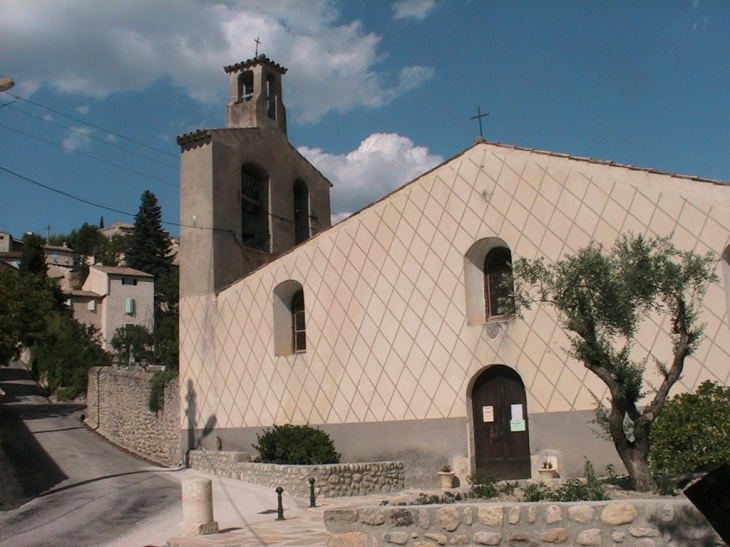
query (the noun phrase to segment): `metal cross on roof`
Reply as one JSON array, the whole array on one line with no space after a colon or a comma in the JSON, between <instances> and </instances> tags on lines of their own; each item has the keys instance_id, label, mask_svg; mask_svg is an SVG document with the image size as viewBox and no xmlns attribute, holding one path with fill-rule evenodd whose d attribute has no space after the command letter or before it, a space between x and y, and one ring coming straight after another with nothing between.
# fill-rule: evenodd
<instances>
[{"instance_id":1,"label":"metal cross on roof","mask_svg":"<svg viewBox=\"0 0 730 547\"><path fill-rule=\"evenodd\" d=\"M477 116L472 117L469 119L478 119L479 123L480 137L482 137L483 139L482 122L481 118L489 115L489 113L482 114L479 105L478 107L478 112Z\"/></svg>"},{"instance_id":2,"label":"metal cross on roof","mask_svg":"<svg viewBox=\"0 0 730 547\"><path fill-rule=\"evenodd\" d=\"M258 47L261 42L260 41L258 36L255 40L256 46L255 53L255 57L258 57Z\"/></svg>"}]
</instances>

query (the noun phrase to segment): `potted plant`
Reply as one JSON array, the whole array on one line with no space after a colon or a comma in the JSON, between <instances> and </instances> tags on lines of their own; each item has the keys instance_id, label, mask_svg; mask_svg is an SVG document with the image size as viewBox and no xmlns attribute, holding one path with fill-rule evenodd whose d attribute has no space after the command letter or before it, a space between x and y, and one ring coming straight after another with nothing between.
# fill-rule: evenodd
<instances>
[{"instance_id":1,"label":"potted plant","mask_svg":"<svg viewBox=\"0 0 730 547\"><path fill-rule=\"evenodd\" d=\"M542 482L549 485L554 477L555 479L558 475L557 471L550 460L546 459L543 464L542 468L538 468L538 473Z\"/></svg>"},{"instance_id":2,"label":"potted plant","mask_svg":"<svg viewBox=\"0 0 730 547\"><path fill-rule=\"evenodd\" d=\"M441 488L445 490L451 489L453 485L453 480L455 476L455 473L450 465L444 465L441 470L437 474L439 475L441 482Z\"/></svg>"}]
</instances>

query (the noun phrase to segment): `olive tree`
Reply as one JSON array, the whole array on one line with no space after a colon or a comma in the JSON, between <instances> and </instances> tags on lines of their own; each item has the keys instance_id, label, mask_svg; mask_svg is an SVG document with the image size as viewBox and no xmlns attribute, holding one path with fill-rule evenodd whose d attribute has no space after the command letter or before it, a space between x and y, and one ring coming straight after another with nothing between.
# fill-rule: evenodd
<instances>
[{"instance_id":1,"label":"olive tree","mask_svg":"<svg viewBox=\"0 0 730 547\"><path fill-rule=\"evenodd\" d=\"M669 392L680 377L687 357L696 349L702 337L703 327L698 321L700 303L709 283L718 281L715 271L715 257L710 253L702 255L677 249L668 238L651 238L630 235L620 237L611 249L592 244L550 265L540 258L534 260L520 259L513 266L517 310L537 304L552 306L569 339L568 355L581 362L607 386L609 397L606 405L599 401L596 411L597 421L609 435L637 490L642 491L657 490L649 463L651 427L662 411ZM672 357L667 363L652 355L637 358L632 352L636 335L642 323L651 313L669 317ZM649 385L644 376L648 360L653 361L660 376L658 385Z\"/></svg>"}]
</instances>

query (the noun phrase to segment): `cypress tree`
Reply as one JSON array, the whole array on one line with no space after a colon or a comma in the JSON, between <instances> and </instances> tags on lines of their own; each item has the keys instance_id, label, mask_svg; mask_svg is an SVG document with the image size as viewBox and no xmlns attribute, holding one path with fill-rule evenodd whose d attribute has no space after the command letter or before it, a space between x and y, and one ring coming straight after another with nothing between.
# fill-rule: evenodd
<instances>
[{"instance_id":1,"label":"cypress tree","mask_svg":"<svg viewBox=\"0 0 730 547\"><path fill-rule=\"evenodd\" d=\"M162 214L155 195L147 189L141 196L141 204L134 223L134 231L131 236L130 247L125 259L126 264L132 268L154 275L156 281L170 273L173 257L169 256L170 244L168 235L162 228L161 220Z\"/></svg>"}]
</instances>

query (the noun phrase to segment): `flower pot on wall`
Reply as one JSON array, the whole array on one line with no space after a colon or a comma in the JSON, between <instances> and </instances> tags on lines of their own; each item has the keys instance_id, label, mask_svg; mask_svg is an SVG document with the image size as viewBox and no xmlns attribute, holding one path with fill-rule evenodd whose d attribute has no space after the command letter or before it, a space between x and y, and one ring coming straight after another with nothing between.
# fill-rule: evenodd
<instances>
[{"instance_id":1,"label":"flower pot on wall","mask_svg":"<svg viewBox=\"0 0 730 547\"><path fill-rule=\"evenodd\" d=\"M455 476L455 472L451 471L439 471L437 474L439 475L441 483L441 488L444 490L450 490L453 486L453 481Z\"/></svg>"}]
</instances>

